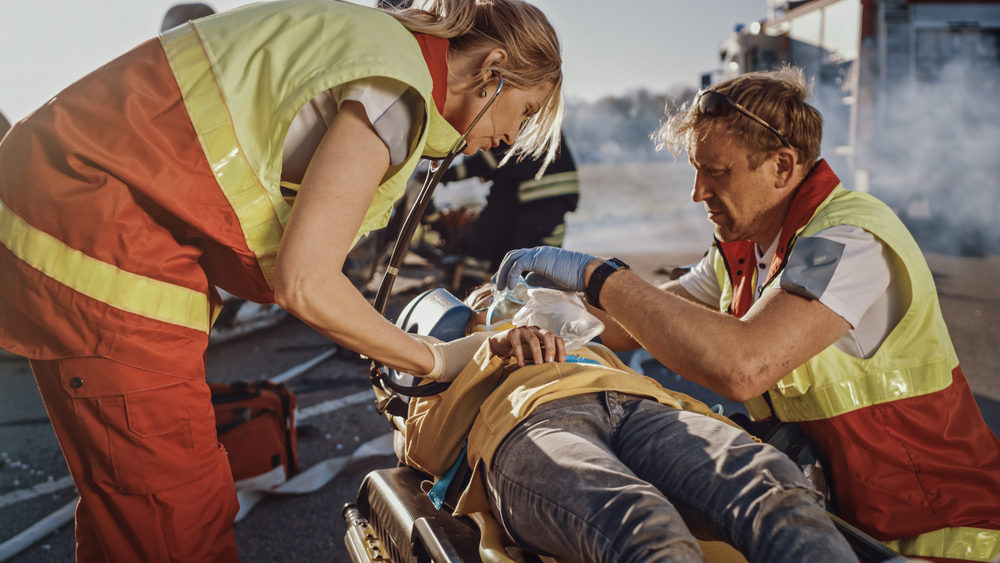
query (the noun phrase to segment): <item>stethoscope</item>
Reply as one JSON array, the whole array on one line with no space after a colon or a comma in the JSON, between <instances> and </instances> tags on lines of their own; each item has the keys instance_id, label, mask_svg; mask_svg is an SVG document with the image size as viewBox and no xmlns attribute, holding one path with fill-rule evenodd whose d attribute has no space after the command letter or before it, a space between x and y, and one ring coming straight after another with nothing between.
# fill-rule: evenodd
<instances>
[{"instance_id":1,"label":"stethoscope","mask_svg":"<svg viewBox=\"0 0 1000 563\"><path fill-rule=\"evenodd\" d=\"M399 272L398 266L408 250L413 234L429 203L434 190L453 161L465 146L465 141L469 133L495 101L503 88L504 82L501 76L497 88L490 99L477 115L446 156L440 160L430 160L429 168L422 187L402 226L389 260L385 274L381 281L374 302L374 307L380 314L384 314L391 288Z\"/></svg>"},{"instance_id":2,"label":"stethoscope","mask_svg":"<svg viewBox=\"0 0 1000 563\"><path fill-rule=\"evenodd\" d=\"M391 289L399 272L398 267L408 250L413 235L430 201L434 190L453 161L465 147L465 140L473 128L497 99L504 85L503 77L498 77L499 83L494 93L444 158L430 161L427 175L415 202L409 211L401 228L388 262L385 273L381 281L373 303L375 309L384 316ZM422 385L405 386L391 380L382 364L373 360L371 371L371 378L374 386L391 389L389 397L379 401L379 412L384 412L391 400L398 394L410 396L426 396L439 393L447 387L448 383L434 382Z\"/></svg>"}]
</instances>

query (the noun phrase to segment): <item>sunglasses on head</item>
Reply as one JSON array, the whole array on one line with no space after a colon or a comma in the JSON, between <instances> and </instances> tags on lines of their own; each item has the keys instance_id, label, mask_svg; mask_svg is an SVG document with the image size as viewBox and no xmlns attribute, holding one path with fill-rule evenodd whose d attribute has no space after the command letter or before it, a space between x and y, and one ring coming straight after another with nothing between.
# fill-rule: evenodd
<instances>
[{"instance_id":1,"label":"sunglasses on head","mask_svg":"<svg viewBox=\"0 0 1000 563\"><path fill-rule=\"evenodd\" d=\"M766 121L722 93L712 90L704 90L698 94L697 105L700 113L712 117L724 115L730 108L735 109L767 129L777 137L784 147L791 148L790 144L778 129L775 128Z\"/></svg>"}]
</instances>

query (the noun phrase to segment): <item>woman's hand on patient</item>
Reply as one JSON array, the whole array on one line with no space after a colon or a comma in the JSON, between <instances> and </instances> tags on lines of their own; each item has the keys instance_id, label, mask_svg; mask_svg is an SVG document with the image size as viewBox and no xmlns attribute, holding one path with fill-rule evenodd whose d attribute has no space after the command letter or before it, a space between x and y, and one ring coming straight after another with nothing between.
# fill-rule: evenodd
<instances>
[{"instance_id":1,"label":"woman's hand on patient","mask_svg":"<svg viewBox=\"0 0 1000 563\"><path fill-rule=\"evenodd\" d=\"M526 363L526 358L536 364L558 361L562 362L566 361L566 352L564 342L560 336L535 326L514 327L489 337L490 350L494 355L505 358L512 356L516 357L518 365L523 367Z\"/></svg>"}]
</instances>

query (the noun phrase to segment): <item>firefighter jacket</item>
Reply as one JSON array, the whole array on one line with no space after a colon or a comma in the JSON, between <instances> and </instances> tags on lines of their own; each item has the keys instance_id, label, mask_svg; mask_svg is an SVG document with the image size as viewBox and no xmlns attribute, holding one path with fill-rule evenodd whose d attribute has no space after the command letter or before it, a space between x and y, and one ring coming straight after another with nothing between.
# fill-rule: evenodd
<instances>
[{"instance_id":1,"label":"firefighter jacket","mask_svg":"<svg viewBox=\"0 0 1000 563\"><path fill-rule=\"evenodd\" d=\"M745 404L752 418L760 419L775 415L781 421L797 423L820 450L838 514L907 556L992 561L1000 552L1000 442L985 423L967 385L942 316L934 281L918 245L891 209L869 195L846 190L824 160L820 161L799 188L784 224L764 290L778 287L784 263L799 237L810 236L835 225L855 225L872 233L885 244L895 279L904 280L908 293L905 314L871 358L853 358L832 345L781 379L766 394ZM741 318L752 305L756 271L752 241L716 242L715 273L722 289L719 309Z\"/></svg>"},{"instance_id":2,"label":"firefighter jacket","mask_svg":"<svg viewBox=\"0 0 1000 563\"><path fill-rule=\"evenodd\" d=\"M475 177L491 184L485 206L471 225L460 244L462 254L484 262L480 278L487 279L509 250L544 245L562 247L565 236L565 216L576 209L579 199L579 181L577 167L564 135L559 152L540 177L536 178L542 162L528 158L518 162L516 158L500 166L508 148L502 146L467 157L446 172L442 181L449 182Z\"/></svg>"},{"instance_id":3,"label":"firefighter jacket","mask_svg":"<svg viewBox=\"0 0 1000 563\"><path fill-rule=\"evenodd\" d=\"M297 111L321 91L362 78L382 75L407 84L424 103L408 157L379 187L356 238L385 224L420 156L444 157L460 137L441 115L447 83L447 40L412 34L387 13L347 3L315 0L280 0L250 6L188 23L137 47L70 86L15 127L0 145L0 325L0 347L37 360L89 355L108 357L138 366L154 362L178 376L203 372L203 357L178 359L175 349L194 346L204 350L213 313L220 304L214 286L251 301L271 302L275 256L292 206L279 187L284 137Z\"/></svg>"}]
</instances>

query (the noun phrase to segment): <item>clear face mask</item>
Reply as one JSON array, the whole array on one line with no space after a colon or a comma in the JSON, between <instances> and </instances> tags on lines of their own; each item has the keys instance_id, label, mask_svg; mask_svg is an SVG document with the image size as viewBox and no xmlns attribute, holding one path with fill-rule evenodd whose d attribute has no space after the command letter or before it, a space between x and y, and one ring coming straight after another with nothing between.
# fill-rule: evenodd
<instances>
[{"instance_id":1,"label":"clear face mask","mask_svg":"<svg viewBox=\"0 0 1000 563\"><path fill-rule=\"evenodd\" d=\"M580 296L574 292L531 286L520 277L514 288L509 290L493 290L493 302L487 312L487 329L492 330L504 323L510 322L516 326L537 326L562 337L568 350L577 350L604 331L604 323L588 312Z\"/></svg>"},{"instance_id":2,"label":"clear face mask","mask_svg":"<svg viewBox=\"0 0 1000 563\"><path fill-rule=\"evenodd\" d=\"M492 292L492 302L487 310L486 323L487 330L493 330L498 326L510 322L521 308L527 303L529 286L520 276L514 288L500 290L495 286Z\"/></svg>"}]
</instances>

